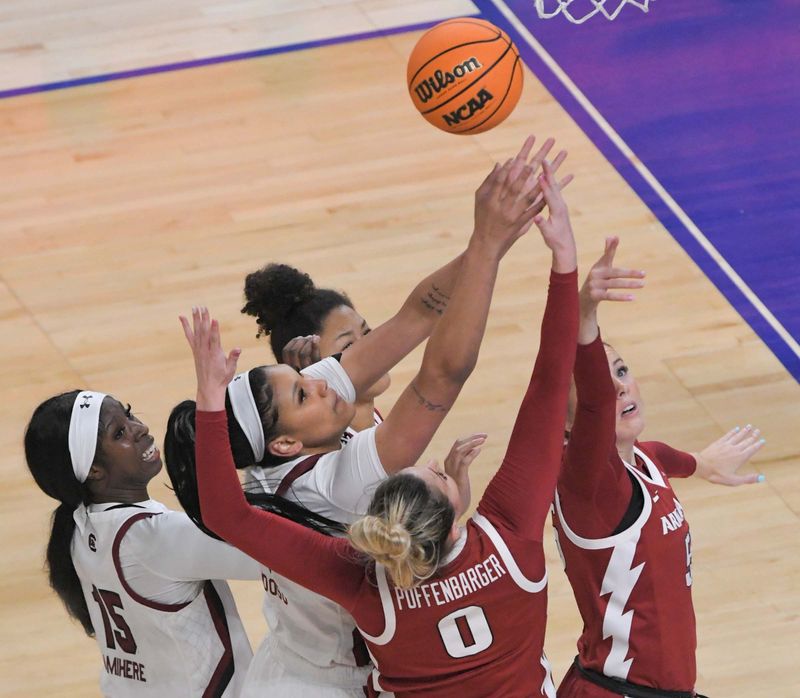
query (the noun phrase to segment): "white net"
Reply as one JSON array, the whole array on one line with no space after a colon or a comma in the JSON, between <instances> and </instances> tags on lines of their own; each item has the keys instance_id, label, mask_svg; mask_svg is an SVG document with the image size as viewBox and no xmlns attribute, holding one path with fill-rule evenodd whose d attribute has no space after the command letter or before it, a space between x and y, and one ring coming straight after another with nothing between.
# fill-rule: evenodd
<instances>
[{"instance_id":1,"label":"white net","mask_svg":"<svg viewBox=\"0 0 800 698\"><path fill-rule=\"evenodd\" d=\"M545 19L551 18L562 13L571 23L580 24L599 14L610 20L615 19L626 5L634 6L648 13L650 0L535 0L535 6L539 17Z\"/></svg>"}]
</instances>

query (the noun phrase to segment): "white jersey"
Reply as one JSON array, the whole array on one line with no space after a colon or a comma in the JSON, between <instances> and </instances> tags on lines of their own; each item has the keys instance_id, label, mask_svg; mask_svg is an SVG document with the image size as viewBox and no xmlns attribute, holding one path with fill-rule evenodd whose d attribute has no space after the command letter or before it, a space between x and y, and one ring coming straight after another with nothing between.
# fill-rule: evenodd
<instances>
[{"instance_id":1,"label":"white jersey","mask_svg":"<svg viewBox=\"0 0 800 698\"><path fill-rule=\"evenodd\" d=\"M95 630L95 637L102 656L100 685L103 695L124 698L128 696L217 697L238 697L252 653L227 583L205 580L206 573L221 572L220 577L257 578L258 564L239 551L202 533L183 512L171 511L158 502L151 500L134 504L94 504L75 511L76 530L70 550Z\"/></svg>"},{"instance_id":2,"label":"white jersey","mask_svg":"<svg viewBox=\"0 0 800 698\"><path fill-rule=\"evenodd\" d=\"M339 686L349 690L359 690L365 683L370 669L368 653L351 616L337 604L263 567L262 582L266 591L263 608L272 639L257 651L250 671L253 676L265 675L273 653L270 648L278 642L283 657L289 657L297 672L312 673L317 683ZM348 524L364 515L377 485L387 476L378 456L375 444L375 427L359 432L349 429L342 439L342 449L320 455L301 457L274 467L251 466L245 470L245 488L281 495L333 520ZM328 358L303 370L304 375L323 378L345 399L353 402L356 393L346 373L335 359ZM383 421L376 411L375 425ZM313 666L303 667L303 659Z\"/></svg>"}]
</instances>

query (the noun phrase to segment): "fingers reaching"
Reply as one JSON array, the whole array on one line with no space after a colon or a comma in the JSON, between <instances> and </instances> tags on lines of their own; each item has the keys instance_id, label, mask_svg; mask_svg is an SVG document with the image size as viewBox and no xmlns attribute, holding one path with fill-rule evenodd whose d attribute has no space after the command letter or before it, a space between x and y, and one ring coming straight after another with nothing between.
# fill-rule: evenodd
<instances>
[{"instance_id":1,"label":"fingers reaching","mask_svg":"<svg viewBox=\"0 0 800 698\"><path fill-rule=\"evenodd\" d=\"M241 351L239 348L235 348L226 355L222 348L219 324L205 307L193 307L191 324L186 316L179 317L186 338L192 350L196 370L198 391L197 409L208 410L224 409L225 393L228 384L233 378Z\"/></svg>"},{"instance_id":2,"label":"fingers reaching","mask_svg":"<svg viewBox=\"0 0 800 698\"><path fill-rule=\"evenodd\" d=\"M757 473L739 474L738 470L744 465L765 445L766 441L761 436L760 430L748 424L742 429L736 427L701 451L696 457L697 469L697 474L712 483L730 486L737 486L745 484L752 484L764 481L764 476Z\"/></svg>"}]
</instances>

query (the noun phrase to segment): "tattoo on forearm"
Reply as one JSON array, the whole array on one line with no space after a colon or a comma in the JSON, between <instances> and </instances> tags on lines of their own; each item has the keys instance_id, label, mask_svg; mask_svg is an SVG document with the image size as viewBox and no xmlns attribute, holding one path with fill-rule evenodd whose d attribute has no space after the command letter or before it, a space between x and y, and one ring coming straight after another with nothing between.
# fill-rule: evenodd
<instances>
[{"instance_id":1,"label":"tattoo on forearm","mask_svg":"<svg viewBox=\"0 0 800 698\"><path fill-rule=\"evenodd\" d=\"M449 406L430 402L425 396L421 394L414 383L412 382L410 386L414 393L417 399L419 404L429 411L447 412L449 410Z\"/></svg>"},{"instance_id":2,"label":"tattoo on forearm","mask_svg":"<svg viewBox=\"0 0 800 698\"><path fill-rule=\"evenodd\" d=\"M450 297L446 294L438 287L432 284L431 288L421 300L422 304L427 308L440 315L442 315L446 308Z\"/></svg>"}]
</instances>

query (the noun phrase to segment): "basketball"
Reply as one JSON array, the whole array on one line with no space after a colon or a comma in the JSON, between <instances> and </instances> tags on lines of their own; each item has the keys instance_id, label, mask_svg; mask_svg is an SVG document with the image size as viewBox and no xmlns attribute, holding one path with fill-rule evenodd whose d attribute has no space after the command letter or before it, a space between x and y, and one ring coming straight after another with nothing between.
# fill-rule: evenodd
<instances>
[{"instance_id":1,"label":"basketball","mask_svg":"<svg viewBox=\"0 0 800 698\"><path fill-rule=\"evenodd\" d=\"M407 69L407 81L409 93L416 108L427 121L444 131L457 134L477 134L495 127L509 115L519 100L523 83L522 64L517 50L506 33L487 21L465 17L445 21L433 27L422 36L410 54Z\"/></svg>"}]
</instances>

